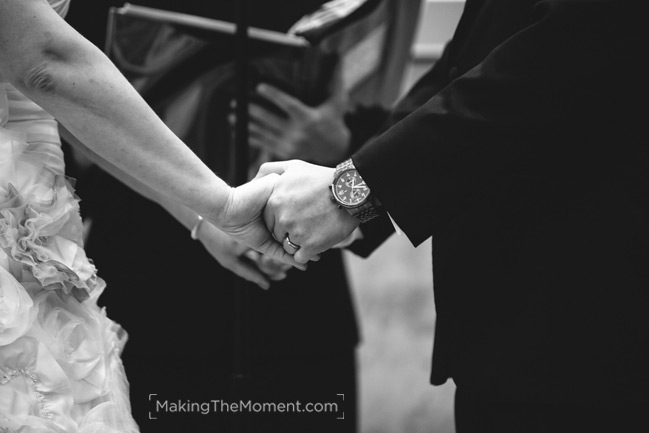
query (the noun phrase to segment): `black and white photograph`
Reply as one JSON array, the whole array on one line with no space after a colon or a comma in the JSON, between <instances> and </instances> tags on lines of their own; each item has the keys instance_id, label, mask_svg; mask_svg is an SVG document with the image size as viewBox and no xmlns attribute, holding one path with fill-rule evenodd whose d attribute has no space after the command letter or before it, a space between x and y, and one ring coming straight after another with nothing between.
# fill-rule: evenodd
<instances>
[{"instance_id":1,"label":"black and white photograph","mask_svg":"<svg viewBox=\"0 0 649 433\"><path fill-rule=\"evenodd\" d=\"M649 144L645 55L649 50L643 2L634 0L13 0L0 0L0 433L155 433L168 432L280 433L626 433L649 432Z\"/></svg>"}]
</instances>

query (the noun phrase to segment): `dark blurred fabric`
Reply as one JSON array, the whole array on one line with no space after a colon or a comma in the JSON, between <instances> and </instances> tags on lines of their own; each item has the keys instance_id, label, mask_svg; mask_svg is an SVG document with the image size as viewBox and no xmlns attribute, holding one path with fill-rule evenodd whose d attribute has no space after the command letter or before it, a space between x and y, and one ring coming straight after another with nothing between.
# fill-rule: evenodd
<instances>
[{"instance_id":1,"label":"dark blurred fabric","mask_svg":"<svg viewBox=\"0 0 649 433\"><path fill-rule=\"evenodd\" d=\"M354 163L365 180L415 246L434 236L434 286L437 315L431 382L440 385L452 376L465 406L455 413L459 432L514 431L647 431L649 336L648 306L649 200L647 137L643 111L634 103L647 97L640 55L647 47L641 2L604 0L578 1L467 0L459 26L440 60L393 110L387 131L354 154ZM498 418L494 430L486 427L478 410ZM519 426L538 416L544 417L537 430ZM620 419L619 425L607 429L611 420ZM627 428L629 418L637 422L634 429Z\"/></svg>"},{"instance_id":2,"label":"dark blurred fabric","mask_svg":"<svg viewBox=\"0 0 649 433\"><path fill-rule=\"evenodd\" d=\"M158 420L148 419L153 407L148 395L177 400L206 401L231 398L233 335L233 275L221 267L185 229L157 205L141 197L96 167L83 171L68 157L68 174L79 179L77 190L82 199L82 214L93 222L86 248L108 286L99 302L107 308L109 316L124 326L130 336L123 357L130 383L133 413L143 431L192 431L201 427L229 431L232 419L231 415L158 414ZM337 420L337 414L256 414L250 417L255 431L311 432L356 431L356 392L355 347L359 340L354 310L340 251L323 254L321 262L310 264L307 272L291 270L287 279L273 284L269 292L250 286L251 356L253 395L258 401L338 402L345 413L345 421ZM258 1L249 3L250 25L284 31L300 17L319 5L322 1ZM75 1L66 20L98 46L103 47L107 7L124 3L116 1ZM233 1L208 2L193 0L184 2L140 1L136 4L229 20L233 20ZM343 404L337 394L346 394Z\"/></svg>"}]
</instances>

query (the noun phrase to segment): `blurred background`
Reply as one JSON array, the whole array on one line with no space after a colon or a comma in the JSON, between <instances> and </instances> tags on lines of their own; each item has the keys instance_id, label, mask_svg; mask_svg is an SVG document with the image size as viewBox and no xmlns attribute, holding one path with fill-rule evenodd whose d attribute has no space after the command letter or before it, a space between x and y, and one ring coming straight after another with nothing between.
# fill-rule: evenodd
<instances>
[{"instance_id":1,"label":"blurred background","mask_svg":"<svg viewBox=\"0 0 649 433\"><path fill-rule=\"evenodd\" d=\"M403 432L408 433L454 433L453 404L455 385L451 382L436 388L429 384L435 315L432 281L431 239L415 249L405 236L394 236L366 260L349 253L345 255L360 321L362 339L359 352L360 420L361 431L365 433ZM419 76L434 64L441 54L444 45L452 36L464 6L464 0L423 0L419 6L416 31L413 37L400 87L400 94L410 87Z\"/></svg>"},{"instance_id":2,"label":"blurred background","mask_svg":"<svg viewBox=\"0 0 649 433\"><path fill-rule=\"evenodd\" d=\"M359 323L361 338L358 355L360 431L364 433L402 432L407 433L454 433L453 407L454 385L451 381L440 388L429 385L435 318L432 275L431 239L415 249L406 237L395 235L366 260L347 252L344 253ZM369 24L372 31L359 37L352 32L342 61L356 79L348 88L353 103L390 107L440 56L445 44L452 36L464 6L464 0L384 0L383 4L388 8L387 26ZM88 5L85 10L78 7L80 24L98 22L87 18L92 11ZM133 316L130 311L125 311L122 323ZM121 4L121 0L105 0L109 4ZM188 2L188 8L201 2ZM103 26L95 26L97 30L103 32ZM337 40L333 43L344 44L348 42ZM266 3L258 2L265 7L271 7ZM225 106L229 109L229 98ZM341 327L345 322L340 318Z\"/></svg>"}]
</instances>

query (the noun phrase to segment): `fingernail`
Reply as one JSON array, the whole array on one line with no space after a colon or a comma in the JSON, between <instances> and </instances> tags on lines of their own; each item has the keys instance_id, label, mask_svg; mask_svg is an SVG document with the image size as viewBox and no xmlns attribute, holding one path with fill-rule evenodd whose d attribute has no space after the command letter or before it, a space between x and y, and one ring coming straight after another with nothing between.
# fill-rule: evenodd
<instances>
[{"instance_id":1,"label":"fingernail","mask_svg":"<svg viewBox=\"0 0 649 433\"><path fill-rule=\"evenodd\" d=\"M287 275L286 273L279 273L270 277L273 281L279 281L285 279Z\"/></svg>"}]
</instances>

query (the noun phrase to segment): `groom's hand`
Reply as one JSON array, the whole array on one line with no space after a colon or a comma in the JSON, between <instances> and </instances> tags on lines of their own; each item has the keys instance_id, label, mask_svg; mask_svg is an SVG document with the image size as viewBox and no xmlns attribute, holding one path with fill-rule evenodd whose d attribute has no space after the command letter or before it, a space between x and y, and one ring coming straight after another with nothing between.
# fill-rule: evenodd
<instances>
[{"instance_id":1,"label":"groom's hand","mask_svg":"<svg viewBox=\"0 0 649 433\"><path fill-rule=\"evenodd\" d=\"M270 173L268 176L258 177L254 180L231 190L227 204L221 211L217 226L223 231L240 243L251 248L256 251L280 262L305 270L306 266L302 263L299 263L283 249L281 242L276 241L264 222L262 214L279 176Z\"/></svg>"},{"instance_id":2,"label":"groom's hand","mask_svg":"<svg viewBox=\"0 0 649 433\"><path fill-rule=\"evenodd\" d=\"M276 182L264 212L265 222L277 241L282 242L286 251L291 252L298 263L306 263L310 260L317 260L319 254L329 249L347 238L359 224L359 221L340 208L332 201L329 187L333 179L335 169L311 164L296 160L267 163L260 168L257 178L274 174L282 174ZM287 235L291 243L300 247L296 250L286 241Z\"/></svg>"}]
</instances>

